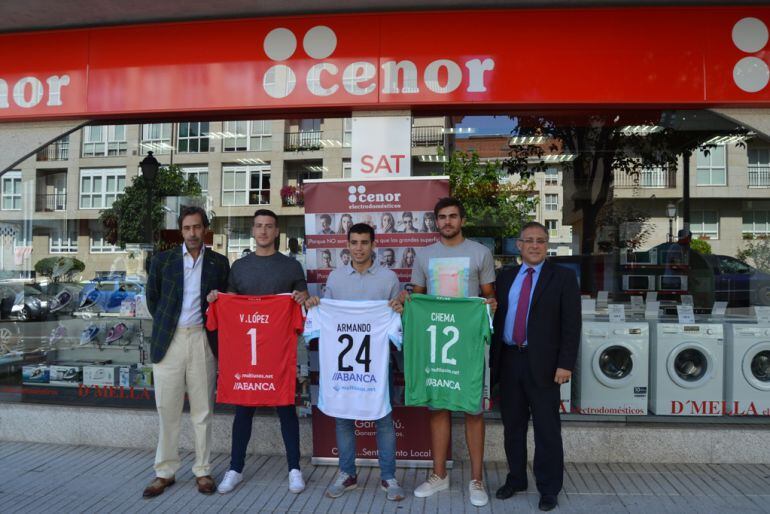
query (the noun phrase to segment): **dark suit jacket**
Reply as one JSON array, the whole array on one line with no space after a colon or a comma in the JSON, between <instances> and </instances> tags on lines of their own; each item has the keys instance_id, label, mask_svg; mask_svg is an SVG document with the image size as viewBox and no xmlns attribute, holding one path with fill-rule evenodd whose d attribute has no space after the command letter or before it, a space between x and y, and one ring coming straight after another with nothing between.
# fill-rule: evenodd
<instances>
[{"instance_id":1,"label":"dark suit jacket","mask_svg":"<svg viewBox=\"0 0 770 514\"><path fill-rule=\"evenodd\" d=\"M150 357L153 363L158 363L163 359L173 338L181 312L183 300L183 283L184 277L182 249L178 246L157 254L152 258L146 293L148 307L153 319ZM201 309L205 325L207 305L206 296L213 289L226 291L230 265L227 258L207 247L203 254L201 278ZM217 355L217 340L215 332L207 332L209 344L215 356Z\"/></svg>"},{"instance_id":2,"label":"dark suit jacket","mask_svg":"<svg viewBox=\"0 0 770 514\"><path fill-rule=\"evenodd\" d=\"M529 358L532 375L537 385L541 387L552 385L557 367L573 371L576 362L581 330L581 299L576 279L572 271L550 263L546 260L543 266L532 297L527 328L527 338ZM509 291L519 271L519 266L503 269L498 275L495 285L498 305L494 318L494 331L490 357L492 382L496 383L502 373L507 371L500 368L500 354L503 343L503 334L505 319L509 309L508 301Z\"/></svg>"}]
</instances>

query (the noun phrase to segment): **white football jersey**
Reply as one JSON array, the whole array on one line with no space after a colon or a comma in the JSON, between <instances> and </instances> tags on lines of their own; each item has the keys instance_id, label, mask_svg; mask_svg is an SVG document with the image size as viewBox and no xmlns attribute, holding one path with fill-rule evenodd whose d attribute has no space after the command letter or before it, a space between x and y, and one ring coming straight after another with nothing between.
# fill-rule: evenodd
<instances>
[{"instance_id":1,"label":"white football jersey","mask_svg":"<svg viewBox=\"0 0 770 514\"><path fill-rule=\"evenodd\" d=\"M319 306L310 309L306 318L304 335L307 340L319 338L319 394L318 407L326 415L339 418L361 420L379 420L391 411L389 388L389 341L401 350L401 316L392 310L386 301L351 301L322 299Z\"/></svg>"}]
</instances>

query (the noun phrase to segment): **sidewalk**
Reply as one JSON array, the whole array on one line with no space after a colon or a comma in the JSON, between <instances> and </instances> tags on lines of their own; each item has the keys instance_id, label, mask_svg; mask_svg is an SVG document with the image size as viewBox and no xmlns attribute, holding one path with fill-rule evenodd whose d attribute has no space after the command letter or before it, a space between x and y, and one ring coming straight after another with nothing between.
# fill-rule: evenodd
<instances>
[{"instance_id":1,"label":"sidewalk","mask_svg":"<svg viewBox=\"0 0 770 514\"><path fill-rule=\"evenodd\" d=\"M232 494L204 496L196 491L190 468L193 454L185 451L183 466L175 485L155 499L145 500L140 495L152 477L153 451L26 443L1 442L0 449L0 509L4 514L40 512L302 512L333 513L410 512L447 514L458 512L537 512L538 497L531 475L529 492L504 501L495 500L494 491L505 478L504 464L491 463L486 466L486 481L490 490L490 503L482 509L473 508L467 500L468 462L457 462L451 473L452 489L428 499L416 499L411 494L402 502L386 502L380 486L377 468L361 468L358 488L335 500L326 499L323 493L337 470L332 467L313 467L303 460L307 489L299 496L287 492L285 459L273 456L250 457L247 461L244 482ZM770 465L647 464L568 464L563 495L559 496L560 507L555 512L600 514L629 512L770 513ZM426 470L398 469L397 476L409 494L425 478ZM216 454L213 461L213 471L217 481L227 469L228 455Z\"/></svg>"}]
</instances>

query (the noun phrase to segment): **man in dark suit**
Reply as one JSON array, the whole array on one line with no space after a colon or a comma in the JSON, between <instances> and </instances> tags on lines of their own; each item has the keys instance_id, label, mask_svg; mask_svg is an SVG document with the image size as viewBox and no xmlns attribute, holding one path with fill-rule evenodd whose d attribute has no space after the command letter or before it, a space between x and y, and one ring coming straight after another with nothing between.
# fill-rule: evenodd
<instances>
[{"instance_id":1,"label":"man in dark suit","mask_svg":"<svg viewBox=\"0 0 770 514\"><path fill-rule=\"evenodd\" d=\"M546 261L548 233L541 223L531 222L524 225L517 243L523 261L521 266L505 269L499 273L495 284L498 306L494 319L494 333L490 359L493 383L499 383L501 413L504 426L504 444L509 470L505 484L496 493L497 498L506 499L527 488L526 462L527 458L526 436L530 414L533 420L536 451L533 468L537 487L541 495L539 509L546 511L556 507L558 494L562 488L564 463L559 412L561 384L570 380L577 356L581 326L581 302L576 278L572 272Z\"/></svg>"},{"instance_id":2,"label":"man in dark suit","mask_svg":"<svg viewBox=\"0 0 770 514\"><path fill-rule=\"evenodd\" d=\"M225 256L204 247L203 237L209 225L209 221L204 210L198 207L184 207L179 216L179 225L185 244L158 254L152 259L146 291L148 307L153 318L153 325L150 352L153 368L156 404L160 423L160 431L154 466L156 477L144 491L143 496L149 498L160 494L175 481L175 474L179 467L178 440L185 392L188 396L195 440L196 458L192 469L200 493L211 494L217 489L210 472L211 423L213 411L216 368L217 334L205 331L206 296L210 290L226 288L230 264Z\"/></svg>"}]
</instances>

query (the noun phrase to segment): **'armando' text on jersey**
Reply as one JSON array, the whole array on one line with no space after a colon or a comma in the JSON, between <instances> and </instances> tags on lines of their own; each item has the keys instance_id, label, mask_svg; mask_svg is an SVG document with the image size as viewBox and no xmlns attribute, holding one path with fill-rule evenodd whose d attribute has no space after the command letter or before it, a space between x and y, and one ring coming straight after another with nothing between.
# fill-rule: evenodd
<instances>
[{"instance_id":1,"label":"'armando' text on jersey","mask_svg":"<svg viewBox=\"0 0 770 514\"><path fill-rule=\"evenodd\" d=\"M357 323L359 324L351 323L338 323L337 326L337 332L340 333L354 332L371 333L371 324L367 323Z\"/></svg>"}]
</instances>

